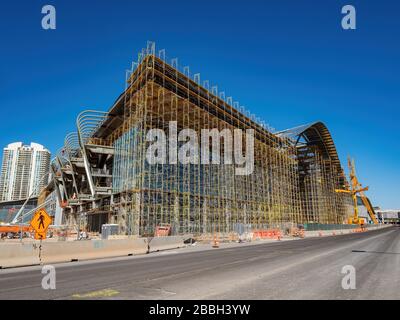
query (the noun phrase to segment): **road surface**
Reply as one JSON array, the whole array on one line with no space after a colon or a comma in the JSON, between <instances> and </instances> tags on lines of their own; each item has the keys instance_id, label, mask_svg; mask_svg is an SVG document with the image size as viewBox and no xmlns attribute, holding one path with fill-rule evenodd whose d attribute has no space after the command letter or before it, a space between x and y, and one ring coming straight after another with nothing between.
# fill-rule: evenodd
<instances>
[{"instance_id":1,"label":"road surface","mask_svg":"<svg viewBox=\"0 0 400 320\"><path fill-rule=\"evenodd\" d=\"M258 244L206 250L186 249L167 251L142 256L96 261L79 262L55 265L56 275L56 290L44 290L41 285L42 277L40 266L12 269L0 270L0 299L400 299L400 227L391 227L384 229L355 234ZM342 268L347 265L354 266L356 273L356 289L343 290L342 285Z\"/></svg>"}]
</instances>

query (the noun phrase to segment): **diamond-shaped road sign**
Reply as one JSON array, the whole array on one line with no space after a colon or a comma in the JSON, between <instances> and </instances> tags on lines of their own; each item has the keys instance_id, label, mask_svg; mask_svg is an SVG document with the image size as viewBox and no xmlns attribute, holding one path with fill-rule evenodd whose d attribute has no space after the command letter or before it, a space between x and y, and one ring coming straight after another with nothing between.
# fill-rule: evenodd
<instances>
[{"instance_id":1,"label":"diamond-shaped road sign","mask_svg":"<svg viewBox=\"0 0 400 320\"><path fill-rule=\"evenodd\" d=\"M30 224L35 231L35 239L45 239L46 237L46 232L48 227L52 222L52 218L46 213L45 209L41 209L36 212L35 213L30 223Z\"/></svg>"}]
</instances>

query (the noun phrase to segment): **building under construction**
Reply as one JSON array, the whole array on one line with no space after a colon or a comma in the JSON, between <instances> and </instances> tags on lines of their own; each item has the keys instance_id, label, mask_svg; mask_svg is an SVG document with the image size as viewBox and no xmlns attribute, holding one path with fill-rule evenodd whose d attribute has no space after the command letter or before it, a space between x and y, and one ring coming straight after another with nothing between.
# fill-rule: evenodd
<instances>
[{"instance_id":1,"label":"building under construction","mask_svg":"<svg viewBox=\"0 0 400 320\"><path fill-rule=\"evenodd\" d=\"M77 131L67 135L63 146L52 164L53 182L63 207L64 224L83 226L90 231L100 231L103 224L118 224L120 234L143 236L153 235L156 227L165 224L171 225L172 234L187 234L202 235L216 232L227 233L289 226L302 223L342 224L352 212L351 199L348 195L334 191L346 187L346 180L331 136L324 123L318 122L288 130L277 132L248 112L236 102L207 81L201 81L199 74L190 75L189 67L179 68L177 59L167 60L164 49L157 52L153 43L148 43L147 48L143 49L127 74L125 90L107 112L85 111L77 117ZM227 163L215 164L194 163L184 164L162 163L150 164L146 157L146 151L149 145L146 136L150 129L163 129L167 133L170 122L176 123L178 131L189 128L199 132L203 129L254 130L254 171L248 175L235 175L236 165ZM222 152L228 148L225 139L221 139L218 145Z\"/></svg>"}]
</instances>

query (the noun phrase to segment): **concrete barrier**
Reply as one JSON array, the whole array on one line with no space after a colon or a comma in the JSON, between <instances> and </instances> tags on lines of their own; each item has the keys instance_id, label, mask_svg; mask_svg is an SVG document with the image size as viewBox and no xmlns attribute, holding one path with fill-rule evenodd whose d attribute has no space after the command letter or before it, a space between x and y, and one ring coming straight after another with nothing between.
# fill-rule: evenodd
<instances>
[{"instance_id":1,"label":"concrete barrier","mask_svg":"<svg viewBox=\"0 0 400 320\"><path fill-rule=\"evenodd\" d=\"M0 268L5 268L23 266L27 266L36 265L40 264L39 257L39 248L38 244L32 243L25 244L23 243L8 244L4 243L0 245Z\"/></svg>"},{"instance_id":2,"label":"concrete barrier","mask_svg":"<svg viewBox=\"0 0 400 320\"><path fill-rule=\"evenodd\" d=\"M365 230L361 230L360 228L346 229L325 230L305 231L305 237L311 237L330 236L346 234L354 233L363 232L385 228L390 227L390 225L367 225Z\"/></svg>"},{"instance_id":3,"label":"concrete barrier","mask_svg":"<svg viewBox=\"0 0 400 320\"><path fill-rule=\"evenodd\" d=\"M138 239L108 240L92 240L80 241L43 243L42 248L41 261L45 264L51 263L66 262L84 260L96 259L113 257L143 254L147 253L148 249L147 238L140 238Z\"/></svg>"},{"instance_id":4,"label":"concrete barrier","mask_svg":"<svg viewBox=\"0 0 400 320\"><path fill-rule=\"evenodd\" d=\"M11 267L56 263L95 259L133 255L144 254L151 252L179 248L185 246L184 241L189 236L170 236L166 237L151 238L149 242L147 238L108 240L92 240L52 242L43 240L39 259L39 242L24 244L19 243L13 244L0 244L0 267L4 268Z\"/></svg>"},{"instance_id":5,"label":"concrete barrier","mask_svg":"<svg viewBox=\"0 0 400 320\"><path fill-rule=\"evenodd\" d=\"M149 240L149 252L154 252L158 251L171 249L180 248L185 246L184 241L186 237L184 236L165 236L163 237L154 237L150 239Z\"/></svg>"},{"instance_id":6,"label":"concrete barrier","mask_svg":"<svg viewBox=\"0 0 400 320\"><path fill-rule=\"evenodd\" d=\"M367 229L370 230L380 229L385 228L391 227L394 225L386 224L379 224L377 225L367 225Z\"/></svg>"},{"instance_id":7,"label":"concrete barrier","mask_svg":"<svg viewBox=\"0 0 400 320\"><path fill-rule=\"evenodd\" d=\"M305 231L305 237L312 237L331 236L340 235L352 233L354 232L354 229L336 229L334 230L321 230L309 231Z\"/></svg>"}]
</instances>

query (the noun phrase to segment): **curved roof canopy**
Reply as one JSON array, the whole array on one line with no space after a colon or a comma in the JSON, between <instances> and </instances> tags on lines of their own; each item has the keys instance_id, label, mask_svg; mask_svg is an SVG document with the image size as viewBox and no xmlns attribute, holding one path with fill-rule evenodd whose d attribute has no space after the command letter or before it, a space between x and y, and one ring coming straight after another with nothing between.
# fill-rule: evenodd
<instances>
[{"instance_id":1,"label":"curved roof canopy","mask_svg":"<svg viewBox=\"0 0 400 320\"><path fill-rule=\"evenodd\" d=\"M304 125L278 132L277 135L287 137L292 140L295 145L298 145L302 139L308 145L317 145L320 149L323 156L327 159L331 159L334 164L339 168L341 168L340 162L334 142L330 133L328 129L324 123L319 121L313 123Z\"/></svg>"}]
</instances>

